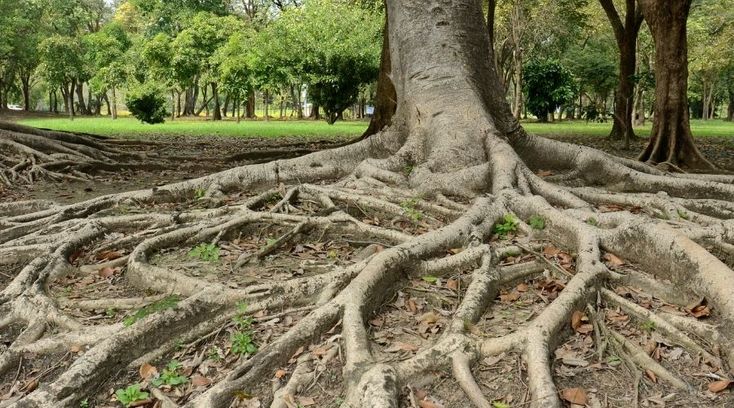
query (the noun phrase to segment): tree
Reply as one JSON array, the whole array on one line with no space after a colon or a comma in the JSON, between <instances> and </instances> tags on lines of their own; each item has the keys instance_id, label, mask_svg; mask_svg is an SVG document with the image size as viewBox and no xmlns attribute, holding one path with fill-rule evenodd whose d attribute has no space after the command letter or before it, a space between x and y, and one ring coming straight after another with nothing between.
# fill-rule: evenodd
<instances>
[{"instance_id":1,"label":"tree","mask_svg":"<svg viewBox=\"0 0 734 408\"><path fill-rule=\"evenodd\" d=\"M111 113L112 119L117 119L117 89L126 82L127 66L125 59L125 52L131 47L131 42L120 24L113 23L104 26L99 32L89 34L83 38L87 52L86 60L91 62L93 74L89 85L97 92L101 94L111 90Z\"/></svg>"},{"instance_id":2,"label":"tree","mask_svg":"<svg viewBox=\"0 0 734 408\"><path fill-rule=\"evenodd\" d=\"M381 28L381 15L377 10L351 6L343 2L331 0L312 0L303 7L288 9L272 24L267 28L262 40L258 41L259 46L268 48L260 51L259 72L272 77L260 81L272 85L301 79L308 85L308 92L314 103L325 109L327 122L331 124L341 117L343 111L355 103L361 86L377 79L379 67ZM360 30L353 29L360 25Z\"/></svg>"},{"instance_id":3,"label":"tree","mask_svg":"<svg viewBox=\"0 0 734 408\"><path fill-rule=\"evenodd\" d=\"M599 0L612 26L619 51L619 81L615 96L615 105L614 122L610 138L617 140L624 140L626 149L629 147L629 141L635 137L632 121L634 102L634 78L636 66L637 39L643 20L642 12L637 6L637 0L625 0L625 12L623 21L612 0Z\"/></svg>"},{"instance_id":4,"label":"tree","mask_svg":"<svg viewBox=\"0 0 734 408\"><path fill-rule=\"evenodd\" d=\"M166 99L163 92L154 84L150 83L144 83L128 89L125 102L132 115L144 123L153 124L163 123L168 113L166 110Z\"/></svg>"},{"instance_id":5,"label":"tree","mask_svg":"<svg viewBox=\"0 0 734 408\"><path fill-rule=\"evenodd\" d=\"M557 108L572 100L574 95L573 88L573 78L570 72L562 65L556 61L532 61L524 67L524 85L527 96L527 109L537 117L540 122L547 122L549 115L553 115Z\"/></svg>"},{"instance_id":6,"label":"tree","mask_svg":"<svg viewBox=\"0 0 734 408\"><path fill-rule=\"evenodd\" d=\"M40 68L42 76L51 84L61 87L67 112L72 120L75 114L74 103L74 90L78 84L77 78L83 75L84 63L82 56L84 53L80 44L72 37L58 35L54 35L43 40L39 46L39 53L41 57L42 64Z\"/></svg>"},{"instance_id":7,"label":"tree","mask_svg":"<svg viewBox=\"0 0 734 408\"><path fill-rule=\"evenodd\" d=\"M314 381L342 379L338 398L318 393L325 406L392 408L418 397L411 384L451 376L447 392L460 399L458 406L497 407L496 395L484 395L471 367L490 357L522 356L523 373L505 372L514 384L526 383L530 408L562 407L562 399L586 402L578 378L564 377L562 393L554 379L555 351L571 335L569 346L593 347L593 325L615 349L610 355L599 345L599 364L623 358L632 373L622 372L630 383L644 369L682 391L706 387L696 370L686 380L644 352L649 336L630 337L636 324L654 332L655 344L680 344L715 370L732 367L731 341L734 307L732 269L708 249L731 253L732 175L671 175L639 161L620 159L593 149L528 135L511 113L494 64L481 2L470 0L432 3L390 0L387 5L392 80L398 104L391 126L363 141L297 158L239 167L196 179L64 205L39 201L2 204L0 259L12 280L0 294L4 326L18 325L19 340L10 345L0 361L1 373L14 376L19 362L61 352L75 361L17 402L21 407L74 406L96 389L152 373L149 362L193 348L189 366L233 367L194 382L172 400L162 386L151 393L169 404L213 408L268 402L285 407ZM360 253L304 273L268 275L240 286L233 271L258 271L276 255L292 257L298 243L318 241L359 242ZM62 290L64 276L108 267L123 277L125 298L64 299L65 310L47 292L49 285ZM523 279L533 280L522 291L539 291L532 313L485 313L491 305L509 301ZM686 304L688 296L696 301L688 313L713 313L724 323L719 326L641 306ZM417 303L404 295L415 280L429 284L420 293L441 289L433 310L419 315ZM113 312L112 323L72 317L84 306L96 311L99 306L137 307L124 318ZM698 393L681 391L673 396L687 406L701 402ZM428 327L423 338L404 332L418 320ZM313 364L334 365L333 376L313 374ZM206 277L190 265L194 258L207 263ZM542 239L555 243L540 254L533 246ZM232 343L224 363L217 346ZM277 392L263 381L284 382ZM583 383L598 373L585 369ZM263 239L266 227L278 238ZM128 298L128 289L147 297ZM457 307L444 309L444 296ZM625 325L612 324L612 311ZM70 342L81 351L67 353ZM421 405L433 404L422 394Z\"/></svg>"},{"instance_id":8,"label":"tree","mask_svg":"<svg viewBox=\"0 0 734 408\"><path fill-rule=\"evenodd\" d=\"M655 45L655 100L653 126L649 143L638 159L653 164L670 165L676 168L696 170L710 170L714 166L703 157L695 145L691 131L687 93L688 85L688 64L687 21L691 6L692 0L663 1L659 0L640 0L639 4L652 33Z\"/></svg>"}]
</instances>

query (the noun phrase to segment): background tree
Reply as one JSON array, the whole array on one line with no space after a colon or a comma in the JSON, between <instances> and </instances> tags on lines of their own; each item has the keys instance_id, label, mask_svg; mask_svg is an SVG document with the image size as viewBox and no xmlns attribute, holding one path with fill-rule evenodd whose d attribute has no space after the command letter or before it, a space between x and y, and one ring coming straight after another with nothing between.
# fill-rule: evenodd
<instances>
[{"instance_id":1,"label":"background tree","mask_svg":"<svg viewBox=\"0 0 734 408\"><path fill-rule=\"evenodd\" d=\"M573 78L569 70L555 60L541 61L535 61L528 63L524 68L524 85L527 97L527 109L535 115L540 122L547 122L557 109L572 100L574 93L574 83Z\"/></svg>"},{"instance_id":2,"label":"background tree","mask_svg":"<svg viewBox=\"0 0 734 408\"><path fill-rule=\"evenodd\" d=\"M619 76L617 89L615 95L614 123L609 137L615 140L624 139L625 147L629 149L629 141L635 137L633 126L634 90L634 78L636 67L637 41L639 31L643 21L642 11L637 6L637 0L625 0L624 21L617 10L613 0L599 0L611 24L619 51Z\"/></svg>"},{"instance_id":3,"label":"background tree","mask_svg":"<svg viewBox=\"0 0 734 408\"><path fill-rule=\"evenodd\" d=\"M692 0L639 0L639 4L652 33L655 45L655 78L656 82L654 116L650 142L640 156L640 160L653 164L660 164L694 170L709 170L714 167L701 154L696 147L690 129L690 120L687 94L688 84L688 52L687 21L691 6Z\"/></svg>"}]
</instances>

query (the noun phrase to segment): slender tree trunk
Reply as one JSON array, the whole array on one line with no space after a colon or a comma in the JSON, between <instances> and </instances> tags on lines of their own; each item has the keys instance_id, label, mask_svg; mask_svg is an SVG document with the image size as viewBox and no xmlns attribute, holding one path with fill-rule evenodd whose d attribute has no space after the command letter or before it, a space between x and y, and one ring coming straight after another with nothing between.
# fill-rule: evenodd
<instances>
[{"instance_id":1,"label":"slender tree trunk","mask_svg":"<svg viewBox=\"0 0 734 408\"><path fill-rule=\"evenodd\" d=\"M637 50L637 39L643 19L642 12L637 6L636 0L626 0L625 16L623 21L616 9L613 0L599 0L612 26L619 51L619 75L618 86L615 93L615 106L613 127L609 137L614 140L624 140L627 149L631 140L635 137L632 121L634 101L634 83L633 78L637 66L636 62Z\"/></svg>"},{"instance_id":2,"label":"slender tree trunk","mask_svg":"<svg viewBox=\"0 0 734 408\"><path fill-rule=\"evenodd\" d=\"M686 24L692 0L640 0L640 5L653 36L655 45L655 62L656 84L653 127L649 144L638 158L642 161L653 163L667 163L684 169L709 170L715 168L701 154L696 147L691 133L687 94L688 74L687 30Z\"/></svg>"},{"instance_id":3,"label":"slender tree trunk","mask_svg":"<svg viewBox=\"0 0 734 408\"><path fill-rule=\"evenodd\" d=\"M264 113L265 121L269 121L269 107L270 103L269 96L269 91L265 89L264 96L264 102L265 106L264 109Z\"/></svg>"},{"instance_id":4,"label":"slender tree trunk","mask_svg":"<svg viewBox=\"0 0 734 408\"><path fill-rule=\"evenodd\" d=\"M89 115L90 113L85 101L84 95L83 82L76 82L76 92L78 101L78 108L77 110L80 115Z\"/></svg>"},{"instance_id":5,"label":"slender tree trunk","mask_svg":"<svg viewBox=\"0 0 734 408\"><path fill-rule=\"evenodd\" d=\"M220 103L218 88L218 84L216 82L212 82L211 85L212 92L212 96L214 103L213 120L217 121L221 121L222 117Z\"/></svg>"},{"instance_id":6,"label":"slender tree trunk","mask_svg":"<svg viewBox=\"0 0 734 408\"><path fill-rule=\"evenodd\" d=\"M250 90L247 95L246 112L246 118L250 119L254 119L255 117L255 103L256 103L254 90Z\"/></svg>"},{"instance_id":7,"label":"slender tree trunk","mask_svg":"<svg viewBox=\"0 0 734 408\"><path fill-rule=\"evenodd\" d=\"M22 90L24 102L24 111L27 112L31 110L30 103L31 103L30 92L30 77L25 75L21 77L22 86Z\"/></svg>"},{"instance_id":8,"label":"slender tree trunk","mask_svg":"<svg viewBox=\"0 0 734 408\"><path fill-rule=\"evenodd\" d=\"M727 120L730 121L734 121L734 87L730 86L727 93L728 93L728 101Z\"/></svg>"},{"instance_id":9,"label":"slender tree trunk","mask_svg":"<svg viewBox=\"0 0 734 408\"><path fill-rule=\"evenodd\" d=\"M74 87L74 82L72 81L69 85L69 87L66 93L66 98L67 112L69 115L70 120L73 120L75 112L74 111L74 103L73 99Z\"/></svg>"},{"instance_id":10,"label":"slender tree trunk","mask_svg":"<svg viewBox=\"0 0 734 408\"><path fill-rule=\"evenodd\" d=\"M111 89L112 96L111 105L111 115L113 120L117 119L118 115L117 110L117 102L116 87L113 86Z\"/></svg>"},{"instance_id":11,"label":"slender tree trunk","mask_svg":"<svg viewBox=\"0 0 734 408\"><path fill-rule=\"evenodd\" d=\"M236 119L237 123L240 123L241 117L240 112L240 108L241 102L240 104L239 96L237 96L235 100L236 112Z\"/></svg>"},{"instance_id":12,"label":"slender tree trunk","mask_svg":"<svg viewBox=\"0 0 734 408\"><path fill-rule=\"evenodd\" d=\"M228 93L225 97L224 102L222 109L222 116L226 118L227 117L229 112L228 112L230 105L230 96ZM232 106L232 110L234 111L234 106Z\"/></svg>"}]
</instances>

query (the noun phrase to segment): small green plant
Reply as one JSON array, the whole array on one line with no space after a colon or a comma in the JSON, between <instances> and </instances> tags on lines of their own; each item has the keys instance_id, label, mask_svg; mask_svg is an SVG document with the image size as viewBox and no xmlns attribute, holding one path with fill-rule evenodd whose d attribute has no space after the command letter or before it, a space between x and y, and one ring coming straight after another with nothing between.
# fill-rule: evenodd
<instances>
[{"instance_id":1,"label":"small green plant","mask_svg":"<svg viewBox=\"0 0 734 408\"><path fill-rule=\"evenodd\" d=\"M123 320L123 324L125 327L130 326L136 322L154 313L173 308L176 306L180 299L177 295L172 295L144 307L138 310L133 314L127 317Z\"/></svg>"},{"instance_id":2,"label":"small green plant","mask_svg":"<svg viewBox=\"0 0 734 408\"><path fill-rule=\"evenodd\" d=\"M541 216L537 215L534 215L529 218L528 223L530 227L536 230L543 230L545 227L545 219Z\"/></svg>"},{"instance_id":3,"label":"small green plant","mask_svg":"<svg viewBox=\"0 0 734 408\"><path fill-rule=\"evenodd\" d=\"M654 321L648 320L644 322L643 322L641 326L641 327L644 331L651 332L655 330L656 328L656 324Z\"/></svg>"},{"instance_id":4,"label":"small green plant","mask_svg":"<svg viewBox=\"0 0 734 408\"><path fill-rule=\"evenodd\" d=\"M403 170L403 171L406 176L410 176L412 173L414 169L414 166L412 165L406 165Z\"/></svg>"},{"instance_id":5,"label":"small green plant","mask_svg":"<svg viewBox=\"0 0 734 408\"><path fill-rule=\"evenodd\" d=\"M590 218L586 219L586 223L593 226L597 227L600 225L597 219L593 217L588 217Z\"/></svg>"},{"instance_id":6,"label":"small green plant","mask_svg":"<svg viewBox=\"0 0 734 408\"><path fill-rule=\"evenodd\" d=\"M117 315L117 309L110 307L105 310L105 313L106 317L113 318Z\"/></svg>"},{"instance_id":7,"label":"small green plant","mask_svg":"<svg viewBox=\"0 0 734 408\"><path fill-rule=\"evenodd\" d=\"M511 408L509 407L511 406L506 403L499 401L494 401L496 402L492 402L492 408Z\"/></svg>"},{"instance_id":8,"label":"small green plant","mask_svg":"<svg viewBox=\"0 0 734 408\"><path fill-rule=\"evenodd\" d=\"M195 199L200 199L204 198L206 194L206 190L200 188L195 190Z\"/></svg>"},{"instance_id":9,"label":"small green plant","mask_svg":"<svg viewBox=\"0 0 734 408\"><path fill-rule=\"evenodd\" d=\"M428 276L423 276L421 279L426 282L430 284L435 284L438 280L439 279L435 276L427 275Z\"/></svg>"},{"instance_id":10,"label":"small green plant","mask_svg":"<svg viewBox=\"0 0 734 408\"><path fill-rule=\"evenodd\" d=\"M89 403L88 398L84 398L86 399L81 400L79 404L79 408L88 408L90 407Z\"/></svg>"},{"instance_id":11,"label":"small green plant","mask_svg":"<svg viewBox=\"0 0 734 408\"><path fill-rule=\"evenodd\" d=\"M220 249L217 245L212 243L208 244L202 243L192 249L188 254L189 257L197 258L203 261L211 262L215 262L219 260L220 253Z\"/></svg>"},{"instance_id":12,"label":"small green plant","mask_svg":"<svg viewBox=\"0 0 734 408\"><path fill-rule=\"evenodd\" d=\"M247 304L242 302L237 305L238 309L238 312L233 319L233 322L237 329L231 336L231 349L232 353L243 355L251 355L258 351L253 339L254 335L252 328L253 321L252 317L247 315Z\"/></svg>"},{"instance_id":13,"label":"small green plant","mask_svg":"<svg viewBox=\"0 0 734 408\"><path fill-rule=\"evenodd\" d=\"M149 396L149 394L140 390L140 384L135 384L129 386L124 389L120 389L116 390L115 394L118 400L124 407L128 407L134 403L138 401L146 400Z\"/></svg>"},{"instance_id":14,"label":"small green plant","mask_svg":"<svg viewBox=\"0 0 734 408\"><path fill-rule=\"evenodd\" d=\"M502 219L502 222L496 222L493 228L493 232L500 237L505 237L508 233L512 233L516 232L519 224L517 217L512 214L505 214Z\"/></svg>"},{"instance_id":15,"label":"small green plant","mask_svg":"<svg viewBox=\"0 0 734 408\"><path fill-rule=\"evenodd\" d=\"M417 209L418 202L418 198L411 198L411 199L403 201L400 205L403 211L409 218L415 222L420 221L423 217L423 213Z\"/></svg>"},{"instance_id":16,"label":"small green plant","mask_svg":"<svg viewBox=\"0 0 734 408\"><path fill-rule=\"evenodd\" d=\"M186 383L189 379L184 375L182 375L181 371L183 367L181 363L176 360L171 360L168 364L163 370L159 377L153 380L151 384L156 387L160 387L162 385L175 386Z\"/></svg>"},{"instance_id":17,"label":"small green plant","mask_svg":"<svg viewBox=\"0 0 734 408\"><path fill-rule=\"evenodd\" d=\"M660 211L655 211L654 216L659 219L665 220L669 220L670 218L670 217L666 212Z\"/></svg>"},{"instance_id":18,"label":"small green plant","mask_svg":"<svg viewBox=\"0 0 734 408\"><path fill-rule=\"evenodd\" d=\"M213 361L217 362L222 360L222 357L218 349L214 347L213 347L209 349L208 354L208 358Z\"/></svg>"},{"instance_id":19,"label":"small green plant","mask_svg":"<svg viewBox=\"0 0 734 408\"><path fill-rule=\"evenodd\" d=\"M622 363L622 361L620 357L611 355L607 359L607 364L611 366L616 366Z\"/></svg>"},{"instance_id":20,"label":"small green plant","mask_svg":"<svg viewBox=\"0 0 734 408\"><path fill-rule=\"evenodd\" d=\"M689 218L689 215L684 211L680 209L677 210L677 211L679 218L686 220L690 219Z\"/></svg>"}]
</instances>

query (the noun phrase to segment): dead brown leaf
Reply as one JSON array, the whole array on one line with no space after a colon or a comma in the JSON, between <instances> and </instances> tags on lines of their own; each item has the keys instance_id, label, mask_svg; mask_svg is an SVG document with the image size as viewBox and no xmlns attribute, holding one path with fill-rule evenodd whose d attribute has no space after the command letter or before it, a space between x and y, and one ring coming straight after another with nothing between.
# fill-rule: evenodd
<instances>
[{"instance_id":1,"label":"dead brown leaf","mask_svg":"<svg viewBox=\"0 0 734 408\"><path fill-rule=\"evenodd\" d=\"M645 372L646 376L652 381L655 383L657 383L657 377L655 373L648 369L646 369Z\"/></svg>"},{"instance_id":2,"label":"dead brown leaf","mask_svg":"<svg viewBox=\"0 0 734 408\"><path fill-rule=\"evenodd\" d=\"M717 393L721 392L727 389L733 384L734 384L734 381L728 380L719 380L721 381L717 381L713 382L708 385L708 389L710 392Z\"/></svg>"},{"instance_id":3,"label":"dead brown leaf","mask_svg":"<svg viewBox=\"0 0 734 408\"><path fill-rule=\"evenodd\" d=\"M99 276L103 278L107 278L115 274L117 268L105 267L98 271Z\"/></svg>"},{"instance_id":4,"label":"dead brown leaf","mask_svg":"<svg viewBox=\"0 0 734 408\"><path fill-rule=\"evenodd\" d=\"M588 398L585 390L581 388L569 388L561 391L561 395L562 399L572 404L583 405L587 403Z\"/></svg>"},{"instance_id":5,"label":"dead brown leaf","mask_svg":"<svg viewBox=\"0 0 734 408\"><path fill-rule=\"evenodd\" d=\"M145 363L140 366L139 371L140 376L143 380L147 380L154 377L158 375L158 371L156 367L148 363Z\"/></svg>"},{"instance_id":6,"label":"dead brown leaf","mask_svg":"<svg viewBox=\"0 0 734 408\"><path fill-rule=\"evenodd\" d=\"M451 290L458 290L459 286L459 280L457 279L449 279L446 284L446 287Z\"/></svg>"},{"instance_id":7,"label":"dead brown leaf","mask_svg":"<svg viewBox=\"0 0 734 408\"><path fill-rule=\"evenodd\" d=\"M124 255L120 252L118 251L114 251L106 250L108 251L103 251L97 254L95 258L98 260L105 261L109 261L120 258Z\"/></svg>"},{"instance_id":8,"label":"dead brown leaf","mask_svg":"<svg viewBox=\"0 0 734 408\"><path fill-rule=\"evenodd\" d=\"M280 369L275 372L275 377L279 379L283 378L286 375L286 371L282 369Z\"/></svg>"},{"instance_id":9,"label":"dead brown leaf","mask_svg":"<svg viewBox=\"0 0 734 408\"><path fill-rule=\"evenodd\" d=\"M577 310L573 312L571 319L571 327L575 330L577 330L582 324L582 320L584 316L585 316L583 312Z\"/></svg>"},{"instance_id":10,"label":"dead brown leaf","mask_svg":"<svg viewBox=\"0 0 734 408\"><path fill-rule=\"evenodd\" d=\"M607 263L608 265L616 267L624 265L625 263L623 260L614 254L610 253L606 253L603 257L603 258Z\"/></svg>"},{"instance_id":11,"label":"dead brown leaf","mask_svg":"<svg viewBox=\"0 0 734 408\"><path fill-rule=\"evenodd\" d=\"M203 376L198 374L196 374L192 376L191 380L191 384L194 386L206 386L211 384L211 380L206 377Z\"/></svg>"}]
</instances>

